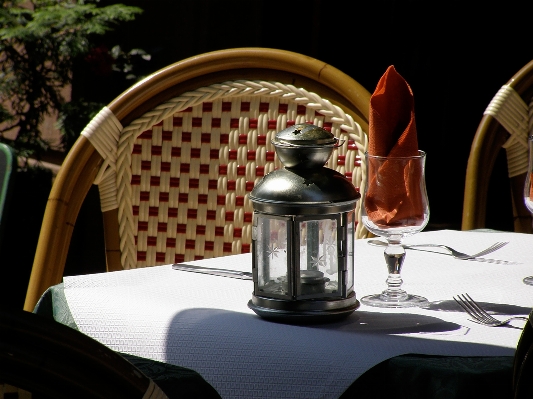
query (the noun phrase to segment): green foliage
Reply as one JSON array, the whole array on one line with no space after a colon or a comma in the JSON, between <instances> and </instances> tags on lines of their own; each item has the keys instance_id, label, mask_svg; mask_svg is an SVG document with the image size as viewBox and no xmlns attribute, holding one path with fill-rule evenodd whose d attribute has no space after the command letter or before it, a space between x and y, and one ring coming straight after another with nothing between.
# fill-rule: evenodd
<instances>
[{"instance_id":1,"label":"green foliage","mask_svg":"<svg viewBox=\"0 0 533 399\"><path fill-rule=\"evenodd\" d=\"M135 74L135 66L137 66L140 60L150 61L150 56L143 49L133 49L127 52L122 49L118 44L110 49L100 46L91 49L84 59L84 63L92 70L92 74L96 77L103 78L112 76L112 80L117 78L112 74L118 74L125 82L142 78ZM62 105L57 123L57 127L61 130L61 143L62 147L66 152L70 149L79 136L82 130L87 124L102 108L106 103L99 102L98 99L87 99L82 96ZM132 83L127 83L128 87Z\"/></svg>"},{"instance_id":2,"label":"green foliage","mask_svg":"<svg viewBox=\"0 0 533 399\"><path fill-rule=\"evenodd\" d=\"M98 8L96 1L70 0L14 0L3 2L0 11L0 140L7 142L14 147L20 156L32 156L38 158L42 152L49 148L49 143L42 139L39 126L46 115L64 109L68 112L60 118L63 127L67 126L65 116L81 105L67 105L61 91L72 82L74 62L90 53L95 36L104 34L122 21L133 20L142 10L138 8L118 4ZM127 55L119 49L117 55L113 60L123 69L128 65ZM6 138L5 133L16 131L16 139L10 143ZM135 50L143 57L142 50ZM92 109L84 113L93 113ZM71 142L67 139L63 144Z\"/></svg>"},{"instance_id":3,"label":"green foliage","mask_svg":"<svg viewBox=\"0 0 533 399\"><path fill-rule=\"evenodd\" d=\"M57 123L62 133L61 139L61 143L64 149L66 150L70 149L80 134L87 124L102 108L104 104L97 102L80 99L80 100L68 102L63 105Z\"/></svg>"}]
</instances>

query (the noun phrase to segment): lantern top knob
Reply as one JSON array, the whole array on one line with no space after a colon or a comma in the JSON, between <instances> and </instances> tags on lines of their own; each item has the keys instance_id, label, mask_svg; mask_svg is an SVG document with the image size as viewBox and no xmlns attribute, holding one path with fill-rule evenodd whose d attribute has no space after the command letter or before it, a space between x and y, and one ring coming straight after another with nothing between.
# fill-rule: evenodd
<instances>
[{"instance_id":1,"label":"lantern top knob","mask_svg":"<svg viewBox=\"0 0 533 399\"><path fill-rule=\"evenodd\" d=\"M335 137L332 133L318 126L310 124L296 124L278 132L272 142L275 147L277 155L286 168L313 168L322 167L330 157L333 150L343 144L344 142Z\"/></svg>"},{"instance_id":2,"label":"lantern top knob","mask_svg":"<svg viewBox=\"0 0 533 399\"><path fill-rule=\"evenodd\" d=\"M297 124L286 128L277 133L273 142L274 144L296 146L312 146L335 145L338 141L333 134L318 126L310 124Z\"/></svg>"}]
</instances>

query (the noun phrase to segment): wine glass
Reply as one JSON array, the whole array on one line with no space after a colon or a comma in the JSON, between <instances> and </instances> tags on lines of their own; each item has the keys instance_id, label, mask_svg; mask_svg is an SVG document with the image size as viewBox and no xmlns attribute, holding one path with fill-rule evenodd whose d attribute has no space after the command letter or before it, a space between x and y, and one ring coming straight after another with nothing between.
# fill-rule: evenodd
<instances>
[{"instance_id":1,"label":"wine glass","mask_svg":"<svg viewBox=\"0 0 533 399\"><path fill-rule=\"evenodd\" d=\"M385 238L388 244L384 251L384 256L388 270L387 289L378 294L366 296L360 300L364 304L377 307L396 308L423 306L428 304L428 300L421 296L409 294L400 288L403 282L401 275L402 266L405 258L405 250L401 244L403 238L418 233L427 225L429 218L429 208L425 180L425 165L426 153L420 150L418 155L403 157L384 157L365 154L366 162L367 189L365 193L362 209L362 220L367 229L375 235Z\"/></svg>"},{"instance_id":2,"label":"wine glass","mask_svg":"<svg viewBox=\"0 0 533 399\"><path fill-rule=\"evenodd\" d=\"M528 137L529 153L529 158L528 169L525 182L524 189L524 198L525 204L529 211L533 214L533 161L533 135ZM529 285L533 285L533 276L523 278L524 283Z\"/></svg>"}]
</instances>

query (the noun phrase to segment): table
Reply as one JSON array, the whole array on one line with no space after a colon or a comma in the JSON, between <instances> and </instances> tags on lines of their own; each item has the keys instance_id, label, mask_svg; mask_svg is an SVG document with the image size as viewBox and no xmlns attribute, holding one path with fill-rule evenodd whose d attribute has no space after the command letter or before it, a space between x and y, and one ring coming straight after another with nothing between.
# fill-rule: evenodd
<instances>
[{"instance_id":1,"label":"table","mask_svg":"<svg viewBox=\"0 0 533 399\"><path fill-rule=\"evenodd\" d=\"M406 239L406 243L443 243L466 252L476 252L497 241L509 241L508 245L489 256L511 262L507 263L464 261L430 251L408 251L402 277L406 291L427 297L432 302L426 309L382 309L362 306L345 320L321 325L290 325L263 320L246 307L254 285L249 281L172 270L171 265L109 273L65 277L62 287L52 287L52 292L63 291L63 299L51 298L54 318L87 334L117 351L139 358L192 369L202 376L224 398L330 398L365 397L364 390L370 390L377 397L388 389L401 397L401 384L423 387L422 397L437 397L451 387L461 388L461 376L480 376L493 384L490 392L511 390L512 358L521 333L520 321L512 327L490 328L470 322L452 299L453 295L466 292L495 313L528 315L532 306L533 287L522 284L522 278L533 273L533 263L530 259L533 246L533 236L514 233L445 231L424 232ZM358 297L381 291L385 285L386 271L381 248L369 246L365 240L357 240L355 247L355 290ZM251 255L245 254L188 263L250 271ZM454 380L445 384L435 380L435 372ZM392 384L384 384L384 378L391 380ZM447 397L461 397L448 392Z\"/></svg>"}]
</instances>

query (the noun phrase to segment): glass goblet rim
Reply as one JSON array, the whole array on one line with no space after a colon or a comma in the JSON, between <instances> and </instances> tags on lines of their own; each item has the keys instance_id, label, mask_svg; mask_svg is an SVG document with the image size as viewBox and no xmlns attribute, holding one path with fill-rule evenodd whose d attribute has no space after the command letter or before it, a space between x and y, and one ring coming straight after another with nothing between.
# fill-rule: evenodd
<instances>
[{"instance_id":1,"label":"glass goblet rim","mask_svg":"<svg viewBox=\"0 0 533 399\"><path fill-rule=\"evenodd\" d=\"M426 152L418 149L419 155L405 156L387 156L373 155L368 153L368 151L365 151L365 156L374 159L390 160L392 159L397 160L418 159L425 158L426 156Z\"/></svg>"}]
</instances>

